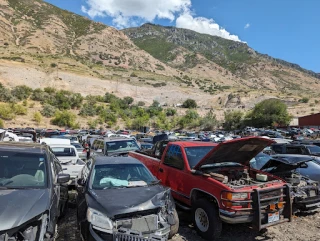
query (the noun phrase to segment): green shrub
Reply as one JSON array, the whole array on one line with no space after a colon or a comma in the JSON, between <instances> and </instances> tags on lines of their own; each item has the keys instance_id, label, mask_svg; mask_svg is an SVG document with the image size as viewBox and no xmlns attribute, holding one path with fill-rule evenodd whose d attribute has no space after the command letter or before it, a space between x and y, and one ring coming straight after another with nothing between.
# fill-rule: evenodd
<instances>
[{"instance_id":1,"label":"green shrub","mask_svg":"<svg viewBox=\"0 0 320 241\"><path fill-rule=\"evenodd\" d=\"M25 99L29 98L33 91L30 87L28 87L25 85L20 85L22 86L17 86L12 89L11 94L19 100L27 100Z\"/></svg>"},{"instance_id":2,"label":"green shrub","mask_svg":"<svg viewBox=\"0 0 320 241\"><path fill-rule=\"evenodd\" d=\"M57 110L54 106L52 106L49 104L45 104L43 107L42 111L41 109L41 114L44 116L50 118L48 117L53 117L55 114Z\"/></svg>"},{"instance_id":3,"label":"green shrub","mask_svg":"<svg viewBox=\"0 0 320 241\"><path fill-rule=\"evenodd\" d=\"M304 103L308 103L309 102L309 98L305 97L301 99L300 98L299 102Z\"/></svg>"},{"instance_id":4,"label":"green shrub","mask_svg":"<svg viewBox=\"0 0 320 241\"><path fill-rule=\"evenodd\" d=\"M11 120L15 118L15 114L12 108L12 105L8 104L4 104L0 103L0 118L6 120Z\"/></svg>"},{"instance_id":5,"label":"green shrub","mask_svg":"<svg viewBox=\"0 0 320 241\"><path fill-rule=\"evenodd\" d=\"M56 125L60 127L69 127L73 128L77 123L75 122L76 120L76 115L72 113L65 110L63 111L57 111L55 114L53 119L51 120L52 124Z\"/></svg>"},{"instance_id":6,"label":"green shrub","mask_svg":"<svg viewBox=\"0 0 320 241\"><path fill-rule=\"evenodd\" d=\"M42 116L40 112L35 112L33 118L34 121L38 124L40 124L42 120Z\"/></svg>"},{"instance_id":7,"label":"green shrub","mask_svg":"<svg viewBox=\"0 0 320 241\"><path fill-rule=\"evenodd\" d=\"M145 106L145 102L141 101L140 101L136 104L139 106Z\"/></svg>"},{"instance_id":8,"label":"green shrub","mask_svg":"<svg viewBox=\"0 0 320 241\"><path fill-rule=\"evenodd\" d=\"M187 99L186 102L185 100L182 106L185 108L189 108L189 109L193 108L197 108L197 104L195 100L191 99Z\"/></svg>"},{"instance_id":9,"label":"green shrub","mask_svg":"<svg viewBox=\"0 0 320 241\"><path fill-rule=\"evenodd\" d=\"M177 111L175 109L169 108L166 110L166 116L172 116L176 115Z\"/></svg>"},{"instance_id":10,"label":"green shrub","mask_svg":"<svg viewBox=\"0 0 320 241\"><path fill-rule=\"evenodd\" d=\"M84 103L79 113L79 115L84 117L91 116L95 116L97 114L96 110L96 106L92 103Z\"/></svg>"},{"instance_id":11,"label":"green shrub","mask_svg":"<svg viewBox=\"0 0 320 241\"><path fill-rule=\"evenodd\" d=\"M6 88L0 83L0 101L4 102L8 102L13 103L17 101L17 100L12 94L10 90Z\"/></svg>"},{"instance_id":12,"label":"green shrub","mask_svg":"<svg viewBox=\"0 0 320 241\"><path fill-rule=\"evenodd\" d=\"M137 77L139 76L135 73L133 71L130 75L130 77Z\"/></svg>"},{"instance_id":13,"label":"green shrub","mask_svg":"<svg viewBox=\"0 0 320 241\"><path fill-rule=\"evenodd\" d=\"M20 115L26 115L27 113L27 108L26 108L23 106L19 104L13 104L12 106L12 110L13 110L15 114Z\"/></svg>"}]
</instances>

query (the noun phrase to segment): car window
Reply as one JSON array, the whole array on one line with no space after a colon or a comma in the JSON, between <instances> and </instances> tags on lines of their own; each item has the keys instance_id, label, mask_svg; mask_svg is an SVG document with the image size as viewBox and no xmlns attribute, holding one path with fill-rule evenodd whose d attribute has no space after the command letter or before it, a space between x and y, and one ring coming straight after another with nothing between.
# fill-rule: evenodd
<instances>
[{"instance_id":1,"label":"car window","mask_svg":"<svg viewBox=\"0 0 320 241\"><path fill-rule=\"evenodd\" d=\"M250 166L255 169L259 170L272 158L271 156L264 153L259 153L258 155L251 160L250 161Z\"/></svg>"},{"instance_id":2,"label":"car window","mask_svg":"<svg viewBox=\"0 0 320 241\"><path fill-rule=\"evenodd\" d=\"M315 145L312 145L308 146L308 148L311 154L319 154L320 152L320 147Z\"/></svg>"},{"instance_id":3,"label":"car window","mask_svg":"<svg viewBox=\"0 0 320 241\"><path fill-rule=\"evenodd\" d=\"M150 172L144 165L140 164L106 164L104 165L99 165L95 166L90 179L90 188L95 189L123 188L135 187L140 186L146 186L152 183L155 179Z\"/></svg>"},{"instance_id":4,"label":"car window","mask_svg":"<svg viewBox=\"0 0 320 241\"><path fill-rule=\"evenodd\" d=\"M276 153L278 154L282 154L282 146L280 145L275 145L271 146L272 150Z\"/></svg>"},{"instance_id":5,"label":"car window","mask_svg":"<svg viewBox=\"0 0 320 241\"><path fill-rule=\"evenodd\" d=\"M67 156L71 156L75 157L76 155L75 149L74 148L66 147L52 147L52 152L56 155L54 156L60 157Z\"/></svg>"},{"instance_id":6,"label":"car window","mask_svg":"<svg viewBox=\"0 0 320 241\"><path fill-rule=\"evenodd\" d=\"M127 140L115 141L110 141L106 142L107 151L108 153L119 152L126 152L138 150L140 149L137 143L133 140L129 140L131 139Z\"/></svg>"},{"instance_id":7,"label":"car window","mask_svg":"<svg viewBox=\"0 0 320 241\"><path fill-rule=\"evenodd\" d=\"M187 157L189 165L191 169L198 164L200 160L214 148L213 146L201 146L197 147L186 147L185 150Z\"/></svg>"},{"instance_id":8,"label":"car window","mask_svg":"<svg viewBox=\"0 0 320 241\"><path fill-rule=\"evenodd\" d=\"M83 149L83 147L79 144L75 143L71 143L71 146L72 144L75 148L79 149Z\"/></svg>"},{"instance_id":9,"label":"car window","mask_svg":"<svg viewBox=\"0 0 320 241\"><path fill-rule=\"evenodd\" d=\"M172 145L168 147L164 160L164 165L165 165L182 170L184 169L184 163L182 153L180 146L174 145Z\"/></svg>"},{"instance_id":10,"label":"car window","mask_svg":"<svg viewBox=\"0 0 320 241\"><path fill-rule=\"evenodd\" d=\"M44 154L30 153L19 153L7 151L2 151L0 154L0 187L4 187L20 189L27 188L41 188L47 186L47 176L46 157Z\"/></svg>"},{"instance_id":11,"label":"car window","mask_svg":"<svg viewBox=\"0 0 320 241\"><path fill-rule=\"evenodd\" d=\"M287 147L286 149L286 153L289 154L306 154L301 147Z\"/></svg>"}]
</instances>

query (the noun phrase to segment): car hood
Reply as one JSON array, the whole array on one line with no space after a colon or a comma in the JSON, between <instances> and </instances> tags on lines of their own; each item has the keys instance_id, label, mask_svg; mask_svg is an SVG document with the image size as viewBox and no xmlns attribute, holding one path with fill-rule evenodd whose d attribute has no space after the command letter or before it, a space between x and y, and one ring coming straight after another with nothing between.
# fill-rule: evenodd
<instances>
[{"instance_id":1,"label":"car hood","mask_svg":"<svg viewBox=\"0 0 320 241\"><path fill-rule=\"evenodd\" d=\"M300 156L288 155L275 155L263 166L262 166L261 170L272 168L275 168L282 172L283 171L290 171L298 168L301 164L311 161L315 160L315 158L311 156L299 155Z\"/></svg>"},{"instance_id":2,"label":"car hood","mask_svg":"<svg viewBox=\"0 0 320 241\"><path fill-rule=\"evenodd\" d=\"M35 217L45 212L49 208L50 202L50 197L48 189L33 189L35 190L26 189L22 190L18 189L9 189L5 190L0 190L0 231L9 230L13 228L18 227L23 224Z\"/></svg>"},{"instance_id":3,"label":"car hood","mask_svg":"<svg viewBox=\"0 0 320 241\"><path fill-rule=\"evenodd\" d=\"M123 214L127 214L146 210L150 210L158 208L164 205L167 199L171 197L170 189L166 188L161 185L153 185L155 186L150 186L130 188L113 189L97 190L90 190L86 197L88 204L88 206L94 209L103 213L112 219L117 215Z\"/></svg>"},{"instance_id":4,"label":"car hood","mask_svg":"<svg viewBox=\"0 0 320 241\"><path fill-rule=\"evenodd\" d=\"M259 137L246 137L248 138L237 139L221 143L214 148L193 168L196 169L200 169L202 166L216 163L231 162L235 162L244 165L248 166L251 159L255 157L259 153L266 147L270 145L275 142L273 140Z\"/></svg>"}]
</instances>

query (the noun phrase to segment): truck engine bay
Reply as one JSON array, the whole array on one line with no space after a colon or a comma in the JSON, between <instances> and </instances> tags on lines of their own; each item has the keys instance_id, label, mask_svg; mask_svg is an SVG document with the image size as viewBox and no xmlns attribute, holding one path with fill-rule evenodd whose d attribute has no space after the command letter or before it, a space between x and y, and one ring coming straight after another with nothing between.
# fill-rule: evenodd
<instances>
[{"instance_id":1,"label":"truck engine bay","mask_svg":"<svg viewBox=\"0 0 320 241\"><path fill-rule=\"evenodd\" d=\"M253 170L248 170L247 168L243 167L238 167L236 168L224 168L206 169L204 172L212 178L219 181L233 189L238 189L250 186L256 186L263 187L268 183L276 183L281 181L269 176L264 174L260 174L256 172Z\"/></svg>"}]
</instances>

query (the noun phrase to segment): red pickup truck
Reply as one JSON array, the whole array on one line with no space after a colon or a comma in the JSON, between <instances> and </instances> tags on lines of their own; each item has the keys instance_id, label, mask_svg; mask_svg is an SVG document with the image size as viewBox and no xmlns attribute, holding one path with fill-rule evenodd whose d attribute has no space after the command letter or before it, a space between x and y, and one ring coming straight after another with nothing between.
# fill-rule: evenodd
<instances>
[{"instance_id":1,"label":"red pickup truck","mask_svg":"<svg viewBox=\"0 0 320 241\"><path fill-rule=\"evenodd\" d=\"M280 178L264 172L250 168L249 161L274 141L265 138L249 137L225 142L218 145L212 143L196 142L169 142L166 147L160 159L152 157L142 153L132 152L129 155L143 162L158 179L162 181L163 185L170 187L177 204L181 208L192 211L193 220L197 231L203 238L212 240L220 236L223 221L231 224L248 223L258 230L291 220L292 216L292 203L290 193L290 187Z\"/></svg>"}]
</instances>

